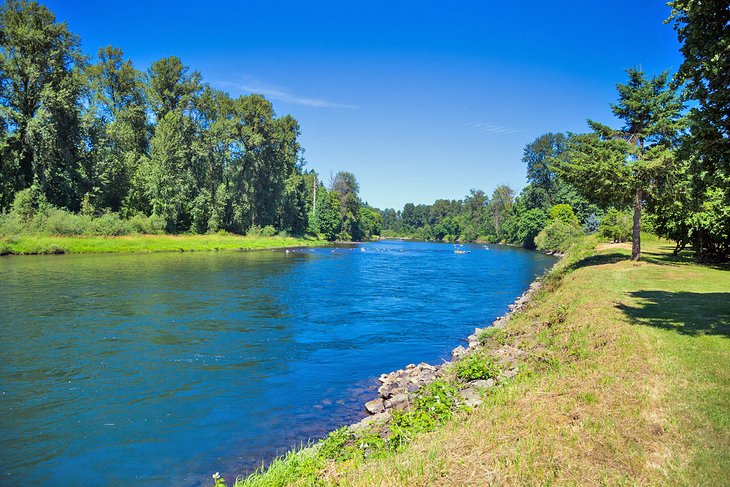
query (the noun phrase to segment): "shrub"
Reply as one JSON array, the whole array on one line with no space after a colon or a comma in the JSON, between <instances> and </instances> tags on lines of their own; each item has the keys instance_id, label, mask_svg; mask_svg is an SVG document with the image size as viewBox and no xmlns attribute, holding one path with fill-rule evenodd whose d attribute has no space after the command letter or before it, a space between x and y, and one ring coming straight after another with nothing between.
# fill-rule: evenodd
<instances>
[{"instance_id":1,"label":"shrub","mask_svg":"<svg viewBox=\"0 0 730 487\"><path fill-rule=\"evenodd\" d=\"M131 217L128 221L131 231L130 233L151 234L163 234L166 226L164 218L156 215L146 216L142 214L138 214Z\"/></svg>"},{"instance_id":2,"label":"shrub","mask_svg":"<svg viewBox=\"0 0 730 487\"><path fill-rule=\"evenodd\" d=\"M272 226L271 225L267 225L261 229L261 235L265 237L272 237L276 235L277 234L277 230Z\"/></svg>"},{"instance_id":3,"label":"shrub","mask_svg":"<svg viewBox=\"0 0 730 487\"><path fill-rule=\"evenodd\" d=\"M495 363L493 359L485 354L481 353L472 353L455 363L454 367L457 376L460 380L468 382L473 380L495 378L498 376L501 371L499 365Z\"/></svg>"},{"instance_id":4,"label":"shrub","mask_svg":"<svg viewBox=\"0 0 730 487\"><path fill-rule=\"evenodd\" d=\"M583 234L580 228L563 222L556 220L546 226L535 238L535 243L538 250L547 251L567 252L568 248Z\"/></svg>"},{"instance_id":5,"label":"shrub","mask_svg":"<svg viewBox=\"0 0 730 487\"><path fill-rule=\"evenodd\" d=\"M87 229L88 219L60 209L52 208L44 212L40 212L36 214L32 221L38 232L51 235L73 236L83 234Z\"/></svg>"},{"instance_id":6,"label":"shrub","mask_svg":"<svg viewBox=\"0 0 730 487\"><path fill-rule=\"evenodd\" d=\"M351 448L347 448L354 438L354 436L348 427L345 426L331 432L320 442L318 454L323 458L329 459L344 460L351 456Z\"/></svg>"},{"instance_id":7,"label":"shrub","mask_svg":"<svg viewBox=\"0 0 730 487\"><path fill-rule=\"evenodd\" d=\"M601 220L599 230L602 237L607 238L616 243L630 240L632 229L632 217L627 213L619 211L611 208Z\"/></svg>"},{"instance_id":8,"label":"shrub","mask_svg":"<svg viewBox=\"0 0 730 487\"><path fill-rule=\"evenodd\" d=\"M436 426L443 423L452 417L453 413L457 408L456 399L459 390L454 386L446 382L438 380L423 387L417 395L412 408L407 411L394 410L390 427L394 445L401 444L415 433L428 431L432 431Z\"/></svg>"},{"instance_id":9,"label":"shrub","mask_svg":"<svg viewBox=\"0 0 730 487\"><path fill-rule=\"evenodd\" d=\"M560 222L576 227L579 226L579 222L574 212L572 207L568 204L558 204L551 207L548 211L548 216L551 221Z\"/></svg>"},{"instance_id":10,"label":"shrub","mask_svg":"<svg viewBox=\"0 0 730 487\"><path fill-rule=\"evenodd\" d=\"M22 220L28 220L34 216L37 212L41 212L48 208L49 205L43 192L34 184L31 187L17 192L15 195L11 208L11 212L15 214Z\"/></svg>"},{"instance_id":11,"label":"shrub","mask_svg":"<svg viewBox=\"0 0 730 487\"><path fill-rule=\"evenodd\" d=\"M593 213L587 217L583 225L583 229L586 234L593 234L599 231L600 225L600 219Z\"/></svg>"},{"instance_id":12,"label":"shrub","mask_svg":"<svg viewBox=\"0 0 730 487\"><path fill-rule=\"evenodd\" d=\"M159 234L164 232L165 222L162 217L154 216L135 215L128 219L122 219L118 213L106 213L100 216L96 217L91 214L77 214L48 204L45 200L33 195L32 188L17 193L15 202L10 212L6 214L0 215L0 235L10 236L25 235L49 235L72 236L86 235L103 236L117 236L135 234Z\"/></svg>"}]
</instances>

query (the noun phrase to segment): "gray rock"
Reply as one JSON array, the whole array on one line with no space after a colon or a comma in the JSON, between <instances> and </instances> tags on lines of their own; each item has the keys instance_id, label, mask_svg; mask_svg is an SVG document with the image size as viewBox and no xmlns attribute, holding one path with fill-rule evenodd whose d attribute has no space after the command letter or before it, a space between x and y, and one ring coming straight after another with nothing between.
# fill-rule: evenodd
<instances>
[{"instance_id":1,"label":"gray rock","mask_svg":"<svg viewBox=\"0 0 730 487\"><path fill-rule=\"evenodd\" d=\"M378 389L379 395L384 399L390 398L395 394L398 389L397 383L386 383Z\"/></svg>"},{"instance_id":2,"label":"gray rock","mask_svg":"<svg viewBox=\"0 0 730 487\"><path fill-rule=\"evenodd\" d=\"M380 424L384 424L388 422L391 418L391 413L386 411L387 412L378 413L368 417L364 418L360 421L350 426L350 428L353 432L357 432L367 428L373 426Z\"/></svg>"},{"instance_id":3,"label":"gray rock","mask_svg":"<svg viewBox=\"0 0 730 487\"><path fill-rule=\"evenodd\" d=\"M408 394L400 393L393 396L390 400L385 401L384 405L386 409L390 409L395 408L397 409L406 407L409 403L409 399L407 395Z\"/></svg>"},{"instance_id":4,"label":"gray rock","mask_svg":"<svg viewBox=\"0 0 730 487\"><path fill-rule=\"evenodd\" d=\"M377 398L367 402L365 405L366 410L371 414L375 414L380 413L384 411L384 402L381 398Z\"/></svg>"},{"instance_id":5,"label":"gray rock","mask_svg":"<svg viewBox=\"0 0 730 487\"><path fill-rule=\"evenodd\" d=\"M452 352L452 360L455 360L464 355L467 351L464 347L460 345L461 346L456 347Z\"/></svg>"},{"instance_id":6,"label":"gray rock","mask_svg":"<svg viewBox=\"0 0 730 487\"><path fill-rule=\"evenodd\" d=\"M423 369L416 377L417 382L424 383L430 382L434 380L436 375L436 374L435 370L429 369Z\"/></svg>"},{"instance_id":7,"label":"gray rock","mask_svg":"<svg viewBox=\"0 0 730 487\"><path fill-rule=\"evenodd\" d=\"M484 389L492 387L495 385L495 380L491 378L486 380L482 379L473 381L469 383L469 387L472 388L480 389Z\"/></svg>"},{"instance_id":8,"label":"gray rock","mask_svg":"<svg viewBox=\"0 0 730 487\"><path fill-rule=\"evenodd\" d=\"M477 389L478 388L471 387L459 391L459 403L464 406L470 407L474 407L480 405L483 401L481 396Z\"/></svg>"}]
</instances>

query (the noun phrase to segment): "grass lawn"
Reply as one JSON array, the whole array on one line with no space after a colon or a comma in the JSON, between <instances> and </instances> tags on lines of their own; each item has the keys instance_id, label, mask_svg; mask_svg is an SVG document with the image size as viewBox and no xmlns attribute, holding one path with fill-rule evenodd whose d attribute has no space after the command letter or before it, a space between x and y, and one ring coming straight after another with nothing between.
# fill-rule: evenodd
<instances>
[{"instance_id":1,"label":"grass lawn","mask_svg":"<svg viewBox=\"0 0 730 487\"><path fill-rule=\"evenodd\" d=\"M231 249L244 250L305 246L322 246L328 242L312 238L247 236L230 234L214 235L140 235L111 237L89 236L73 237L32 235L13 237L0 237L0 254L31 254L145 252L192 251L210 251Z\"/></svg>"},{"instance_id":2,"label":"grass lawn","mask_svg":"<svg viewBox=\"0 0 730 487\"><path fill-rule=\"evenodd\" d=\"M472 411L462 412L435 431L419 434L401 449L371 458L362 455L342 461L307 462L306 455L316 455L309 450L297 461L275 464L279 473L240 480L238 485L496 485L535 484L586 485L728 485L730 472L730 273L728 268L696 265L686 257L672 257L670 244L655 240L644 245L645 261L638 263L627 260L631 249L625 245L602 245L596 253L591 245L569 255L545 285L531 307L511 320L503 342L525 352L516 379L486 391L485 403Z\"/></svg>"}]
</instances>

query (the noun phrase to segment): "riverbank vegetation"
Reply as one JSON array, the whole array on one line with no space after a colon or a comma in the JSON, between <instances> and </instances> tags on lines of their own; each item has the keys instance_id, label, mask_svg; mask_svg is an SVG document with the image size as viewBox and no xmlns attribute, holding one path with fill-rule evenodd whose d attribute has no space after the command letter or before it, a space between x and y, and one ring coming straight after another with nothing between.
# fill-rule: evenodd
<instances>
[{"instance_id":1,"label":"riverbank vegetation","mask_svg":"<svg viewBox=\"0 0 730 487\"><path fill-rule=\"evenodd\" d=\"M512 317L505 328L481 334L482 349L462 363L457 361L451 373L420 392L413 404L396 415L387 429L338 430L317 445L275 460L269 468L236 482L236 486L277 485L442 485L634 483L655 485L682 484L720 485L730 474L730 437L727 426L730 419L730 348L727 338L730 333L730 273L727 268L693 264L691 256L675 257L668 241L656 240L645 243L645 263L631 262L631 244L598 244L593 236L576 241L562 262L546 277L543 286L526 310ZM518 351L518 375L483 390L483 403L473 409L457 406L459 393L468 380L499 376L494 357L504 347Z\"/></svg>"},{"instance_id":2,"label":"riverbank vegetation","mask_svg":"<svg viewBox=\"0 0 730 487\"><path fill-rule=\"evenodd\" d=\"M618 99L611 110L624 125L616 129L590 120L588 134L546 133L525 146L523 155L528 183L519 193L503 184L489 193L475 188L462 200L439 199L430 205L407 203L402 210L373 208L361 200L356 175L341 170L326 185L318 174L305 168L297 120L289 115L277 116L271 103L261 95L233 97L204 83L202 76L173 55L153 62L145 72L138 71L119 47L100 47L94 59L81 51L80 40L44 6L25 0L10 0L0 8L0 213L0 236L15 237L28 234L63 235L117 235L121 232L166 233L212 234L221 231L243 235L261 227L296 235L318 235L327 240L362 240L380 235L451 241L501 242L554 251L567 248L555 236L597 232L616 241L633 241L635 258L639 258L641 228L675 241L677 252L692 244L701 260L725 260L730 250L730 129L727 124L729 90L721 73L727 72L727 6L722 2L673 2L673 21L681 42L685 61L673 78L667 72L651 76L635 68L628 69L628 81L618 84ZM567 205L576 217L558 226L552 212ZM34 213L54 213L40 225ZM77 219L69 227L73 215L83 215L91 220ZM537 239L543 229L550 234Z\"/></svg>"},{"instance_id":3,"label":"riverbank vegetation","mask_svg":"<svg viewBox=\"0 0 730 487\"><path fill-rule=\"evenodd\" d=\"M321 240L309 237L247 235L243 236L234 234L221 233L204 235L153 235L145 234L118 236L66 236L24 235L0 239L0 255L66 254L73 253L110 253L133 252L174 252L236 250L257 250L327 245Z\"/></svg>"},{"instance_id":4,"label":"riverbank vegetation","mask_svg":"<svg viewBox=\"0 0 730 487\"><path fill-rule=\"evenodd\" d=\"M402 210L388 209L383 210L383 235L442 240L502 242L535 248L537 235L555 222L549 213L557 205L569 205L577 218L576 227L589 234L601 229L602 235L616 241L632 241L634 260L640 256L640 236L643 229L674 241L678 252L691 244L699 260L726 260L730 251L730 130L728 123L730 89L723 75L729 68L727 23L730 19L730 10L725 2L713 1L700 3L680 0L669 3L673 8L672 21L679 38L684 61L677 73L670 79L668 71L651 77L637 68L627 69L628 81L617 85L618 101L610 107L623 126L614 128L589 120L590 133L550 133L539 136L525 147L522 160L526 166L528 183L518 194L508 186L499 186L490 194L474 188L463 200L440 199L429 205L407 203ZM554 238L542 238L543 248L551 242ZM551 228L552 235L566 229Z\"/></svg>"},{"instance_id":5,"label":"riverbank vegetation","mask_svg":"<svg viewBox=\"0 0 730 487\"><path fill-rule=\"evenodd\" d=\"M145 72L138 71L119 47L100 47L94 60L80 50L80 40L44 6L25 0L9 0L0 7L0 214L0 236L43 235L115 235L135 233L208 234L221 231L243 235L264 227L297 235L320 234L328 240L361 240L380 233L380 214L359 199L356 177L344 171L335 175L327 188L315 172L306 169L299 141L299 124L291 115L277 116L270 101L257 93L235 98L204 83L202 77L173 55L153 62Z\"/></svg>"}]
</instances>

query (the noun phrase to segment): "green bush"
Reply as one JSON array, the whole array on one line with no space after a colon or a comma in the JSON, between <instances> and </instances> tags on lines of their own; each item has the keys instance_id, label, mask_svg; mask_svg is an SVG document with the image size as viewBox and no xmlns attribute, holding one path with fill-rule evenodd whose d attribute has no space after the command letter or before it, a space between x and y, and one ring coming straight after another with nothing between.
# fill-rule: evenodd
<instances>
[{"instance_id":1,"label":"green bush","mask_svg":"<svg viewBox=\"0 0 730 487\"><path fill-rule=\"evenodd\" d=\"M599 232L602 237L607 238L616 243L630 240L632 232L632 217L627 213L619 211L615 209L611 209L605 214L600 223Z\"/></svg>"},{"instance_id":2,"label":"green bush","mask_svg":"<svg viewBox=\"0 0 730 487\"><path fill-rule=\"evenodd\" d=\"M277 234L277 230L272 226L270 225L266 225L268 226L263 227L261 231L261 235L265 237L272 237L276 235Z\"/></svg>"},{"instance_id":3,"label":"green bush","mask_svg":"<svg viewBox=\"0 0 730 487\"><path fill-rule=\"evenodd\" d=\"M452 417L453 413L457 408L456 398L459 390L454 386L444 381L438 380L425 386L418 392L412 408L406 411L394 410L390 427L392 434L393 445L402 444L418 432L432 431L437 425L442 424Z\"/></svg>"},{"instance_id":4,"label":"green bush","mask_svg":"<svg viewBox=\"0 0 730 487\"><path fill-rule=\"evenodd\" d=\"M246 235L253 236L261 236L262 232L262 228L256 225L252 225L246 232Z\"/></svg>"},{"instance_id":5,"label":"green bush","mask_svg":"<svg viewBox=\"0 0 730 487\"><path fill-rule=\"evenodd\" d=\"M165 222L163 218L156 216L135 215L128 219L122 219L118 213L106 213L96 217L91 214L77 214L50 205L42 198L37 197L31 188L17 193L11 212L0 215L0 235L7 236L30 235L44 235L77 236L87 235L100 236L118 236L136 234L160 234L164 232Z\"/></svg>"},{"instance_id":6,"label":"green bush","mask_svg":"<svg viewBox=\"0 0 730 487\"><path fill-rule=\"evenodd\" d=\"M163 234L165 230L166 224L164 218L154 215L148 217L142 214L138 214L133 216L127 220L131 230L131 233L142 234Z\"/></svg>"},{"instance_id":7,"label":"green bush","mask_svg":"<svg viewBox=\"0 0 730 487\"><path fill-rule=\"evenodd\" d=\"M454 364L456 375L460 380L468 382L473 380L495 378L498 376L501 370L498 364L490 357L482 353L471 353Z\"/></svg>"},{"instance_id":8,"label":"green bush","mask_svg":"<svg viewBox=\"0 0 730 487\"><path fill-rule=\"evenodd\" d=\"M548 211L548 215L550 220L564 223L573 226L579 226L579 221L574 212L572 207L568 204L558 204L551 207Z\"/></svg>"},{"instance_id":9,"label":"green bush","mask_svg":"<svg viewBox=\"0 0 730 487\"><path fill-rule=\"evenodd\" d=\"M51 235L74 236L83 234L87 228L89 219L60 209L52 208L44 212L37 213L33 219L33 226L37 226L39 233ZM96 234L93 230L91 233Z\"/></svg>"},{"instance_id":10,"label":"green bush","mask_svg":"<svg viewBox=\"0 0 730 487\"><path fill-rule=\"evenodd\" d=\"M15 194L11 209L11 213L15 214L22 220L29 220L38 212L47 209L49 205L43 192L34 184L29 188L19 191Z\"/></svg>"},{"instance_id":11,"label":"green bush","mask_svg":"<svg viewBox=\"0 0 730 487\"><path fill-rule=\"evenodd\" d=\"M555 251L565 253L568 249L583 233L579 227L556 220L550 223L543 229L539 233L535 238L536 248L541 251Z\"/></svg>"}]
</instances>

